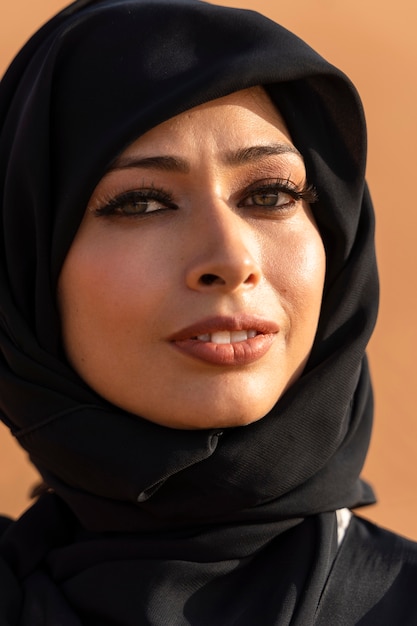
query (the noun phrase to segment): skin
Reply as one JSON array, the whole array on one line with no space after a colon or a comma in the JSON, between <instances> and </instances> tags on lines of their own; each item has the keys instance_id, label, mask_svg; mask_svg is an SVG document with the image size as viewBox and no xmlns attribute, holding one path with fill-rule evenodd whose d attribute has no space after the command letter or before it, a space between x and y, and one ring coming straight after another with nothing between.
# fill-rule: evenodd
<instances>
[{"instance_id":1,"label":"skin","mask_svg":"<svg viewBox=\"0 0 417 626\"><path fill-rule=\"evenodd\" d=\"M114 404L134 414L168 427L192 429L242 426L262 418L302 373L313 343L319 317L325 272L325 251L308 203L284 193L274 195L275 207L268 206L272 197L252 191L260 183L275 184L276 179L289 180L298 190L304 186L306 174L303 159L295 149L282 118L261 87L235 93L187 111L150 130L129 146L97 185L60 273L58 296L65 350L74 369L95 391ZM235 323L243 314L268 321L279 329L268 334L270 346L264 354L248 363L212 363L180 350L173 340L181 330L208 318L223 316ZM130 201L118 207L113 215L102 214L101 209L118 194L136 189L161 189L170 194L170 202L156 198L144 205L148 212L137 215L138 206ZM245 158L236 159L237 152L247 148L271 146L275 148L250 151ZM144 157L175 157L176 161L156 160L143 162Z\"/></svg>"}]
</instances>

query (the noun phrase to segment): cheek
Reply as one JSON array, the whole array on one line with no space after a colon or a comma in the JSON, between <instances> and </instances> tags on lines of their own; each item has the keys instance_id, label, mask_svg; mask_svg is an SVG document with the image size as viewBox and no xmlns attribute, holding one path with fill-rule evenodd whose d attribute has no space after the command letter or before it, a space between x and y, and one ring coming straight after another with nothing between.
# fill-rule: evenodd
<instances>
[{"instance_id":1,"label":"cheek","mask_svg":"<svg viewBox=\"0 0 417 626\"><path fill-rule=\"evenodd\" d=\"M292 284L294 287L294 298L299 301L300 308L308 308L311 303L321 304L325 275L325 269L326 263L324 247L321 238L315 230L312 233L302 238L298 245L293 247L291 257L291 268L288 269Z\"/></svg>"},{"instance_id":2,"label":"cheek","mask_svg":"<svg viewBox=\"0 0 417 626\"><path fill-rule=\"evenodd\" d=\"M291 266L288 270L288 274L291 278L291 283L288 287L286 303L282 306L287 307L289 326L287 330L286 343L290 362L293 366L294 374L290 379L288 384L291 385L301 374L309 358L316 334L320 315L325 276L326 261L324 247L320 236L315 226L311 224L311 228L304 231L297 244L293 246L290 258L292 262Z\"/></svg>"},{"instance_id":3,"label":"cheek","mask_svg":"<svg viewBox=\"0 0 417 626\"><path fill-rule=\"evenodd\" d=\"M276 289L289 303L293 302L298 308L303 308L303 301L306 307L310 301L321 301L324 282L326 261L324 247L320 236L315 226L311 224L308 228L286 233L284 238L273 242L274 246L270 246L267 262L268 268L267 272L270 281Z\"/></svg>"},{"instance_id":4,"label":"cheek","mask_svg":"<svg viewBox=\"0 0 417 626\"><path fill-rule=\"evenodd\" d=\"M272 250L267 264L268 268L269 280L278 296L282 307L286 311L287 325L285 331L287 344L295 346L303 354L307 354L311 348L315 335L320 313L325 276L326 259L324 247L320 236L314 224L309 221L303 227L288 233Z\"/></svg>"},{"instance_id":5,"label":"cheek","mask_svg":"<svg viewBox=\"0 0 417 626\"><path fill-rule=\"evenodd\" d=\"M169 280L166 266L162 267L159 253L155 253L155 245L141 246L136 242L134 247L124 240L122 245L116 236L110 241L102 242L98 237L93 245L90 240L86 246L84 240L81 236L73 244L63 266L58 285L58 301L62 323L62 331L65 349L73 365L86 356L90 359L92 355L97 356L104 353L105 349L104 343L116 349L126 341L133 329L143 329L143 333L150 333L156 310L163 308Z\"/></svg>"}]
</instances>

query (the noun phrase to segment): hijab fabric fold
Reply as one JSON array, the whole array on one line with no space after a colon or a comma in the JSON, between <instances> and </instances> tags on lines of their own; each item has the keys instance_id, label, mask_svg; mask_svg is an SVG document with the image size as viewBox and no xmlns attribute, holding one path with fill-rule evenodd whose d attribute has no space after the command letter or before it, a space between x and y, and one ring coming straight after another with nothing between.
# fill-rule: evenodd
<instances>
[{"instance_id":1,"label":"hijab fabric fold","mask_svg":"<svg viewBox=\"0 0 417 626\"><path fill-rule=\"evenodd\" d=\"M373 502L372 490L359 477L369 443L373 411L371 386L365 351L377 314L378 287L373 238L373 210L364 179L366 152L365 123L358 95L348 79L290 32L257 13L215 6L194 0L89 0L75 3L52 19L24 46L0 84L0 188L2 231L0 254L0 415L55 493L44 496L20 521L10 525L3 535L0 551L24 589L24 608L18 621L12 608L9 624L55 624L59 614L66 626L78 624L308 624L312 621L336 552L335 509ZM305 159L308 179L317 189L319 202L312 208L326 248L327 270L322 310L315 343L305 372L262 420L247 427L216 431L181 431L162 427L118 409L95 394L70 368L63 355L55 297L57 277L94 187L116 155L148 129L196 105L254 85L263 85L284 117L294 142Z\"/></svg>"}]
</instances>

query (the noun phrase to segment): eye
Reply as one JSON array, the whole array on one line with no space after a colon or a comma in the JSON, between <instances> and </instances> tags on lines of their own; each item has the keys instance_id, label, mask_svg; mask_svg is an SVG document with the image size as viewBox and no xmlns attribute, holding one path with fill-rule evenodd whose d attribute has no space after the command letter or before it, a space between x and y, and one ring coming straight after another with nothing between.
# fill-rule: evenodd
<instances>
[{"instance_id":1,"label":"eye","mask_svg":"<svg viewBox=\"0 0 417 626\"><path fill-rule=\"evenodd\" d=\"M123 213L127 215L131 215L143 213L147 213L159 210L166 207L157 200L149 198L144 196L137 195L132 198L127 198L121 202L119 199L119 205L116 209L116 212Z\"/></svg>"},{"instance_id":2,"label":"eye","mask_svg":"<svg viewBox=\"0 0 417 626\"><path fill-rule=\"evenodd\" d=\"M274 207L281 206L290 202L295 202L294 198L287 193L280 191L264 190L260 190L246 198L245 203L246 206Z\"/></svg>"},{"instance_id":3,"label":"eye","mask_svg":"<svg viewBox=\"0 0 417 626\"><path fill-rule=\"evenodd\" d=\"M274 181L261 181L252 185L244 191L244 198L239 203L240 207L278 208L289 208L299 200L305 200L310 203L316 202L317 198L316 192L312 186L306 185L298 187L288 179L284 180L275 179Z\"/></svg>"},{"instance_id":4,"label":"eye","mask_svg":"<svg viewBox=\"0 0 417 626\"><path fill-rule=\"evenodd\" d=\"M176 208L178 207L172 201L171 195L164 191L153 188L147 189L133 190L125 192L114 197L108 202L94 210L94 214L99 217L104 216L137 217Z\"/></svg>"}]
</instances>

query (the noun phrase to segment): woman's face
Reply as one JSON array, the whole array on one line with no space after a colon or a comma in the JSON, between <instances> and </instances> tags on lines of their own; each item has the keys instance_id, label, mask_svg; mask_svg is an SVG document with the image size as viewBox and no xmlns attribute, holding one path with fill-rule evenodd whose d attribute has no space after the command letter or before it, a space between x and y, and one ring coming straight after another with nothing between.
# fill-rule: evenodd
<instances>
[{"instance_id":1,"label":"woman's face","mask_svg":"<svg viewBox=\"0 0 417 626\"><path fill-rule=\"evenodd\" d=\"M293 145L282 118L261 88L253 88L198 106L163 123L137 139L116 160L98 184L90 200L82 222L62 268L58 291L64 345L71 365L94 390L115 405L157 423L176 428L211 428L246 425L263 417L301 373L311 350L318 322L325 272L325 251L308 203L314 196L307 188L304 161Z\"/></svg>"}]
</instances>

